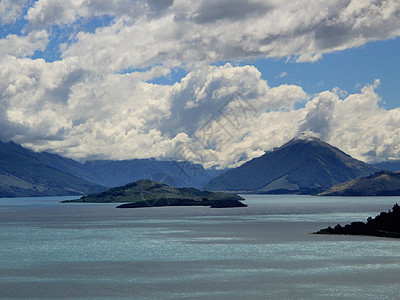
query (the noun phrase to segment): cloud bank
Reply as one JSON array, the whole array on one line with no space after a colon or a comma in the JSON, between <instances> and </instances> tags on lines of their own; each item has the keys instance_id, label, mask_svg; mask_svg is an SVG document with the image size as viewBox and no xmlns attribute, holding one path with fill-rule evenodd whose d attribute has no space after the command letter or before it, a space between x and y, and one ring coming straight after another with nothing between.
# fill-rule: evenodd
<instances>
[{"instance_id":1,"label":"cloud bank","mask_svg":"<svg viewBox=\"0 0 400 300\"><path fill-rule=\"evenodd\" d=\"M178 83L170 86L157 85L138 80L135 74L112 74L96 77L66 63L47 63L42 60L28 61L18 64L16 59L13 70L1 73L0 82L9 81L8 85L1 85L0 92L6 96L2 98L1 139L5 140L12 139L38 150L55 150L61 154L79 159L94 158L109 158L118 159L155 157L167 159L187 159L196 160L209 166L218 165L225 167L239 164L246 160L263 154L265 150L278 146L302 131L313 131L321 137L357 157L366 160L377 160L400 157L400 149L393 146L400 144L400 108L388 111L379 106L380 98L375 91L378 83L363 88L359 94L353 94L341 99L337 91L326 91L312 97L306 94L300 86L290 85L270 87L255 67L249 66L240 67L229 64L222 66L205 66L192 71ZM296 103L305 104L304 108L295 109Z\"/></svg>"},{"instance_id":2,"label":"cloud bank","mask_svg":"<svg viewBox=\"0 0 400 300\"><path fill-rule=\"evenodd\" d=\"M109 70L123 69L132 66L139 68L161 63L168 66L198 63L207 63L222 60L235 60L256 57L288 57L300 61L315 61L325 53L346 49L363 45L369 41L392 38L400 36L400 4L397 0L375 1L342 0L324 1L299 0L295 1L258 0L242 1L235 0L213 1L204 0L148 1L135 1L121 0L117 1L51 0L38 0L28 11L25 17L29 24L27 28L43 29L55 25L72 25L78 20L111 15L115 21L109 26L98 28L94 33L78 31L73 40L63 51L63 57L77 57L86 68L97 69L100 65Z\"/></svg>"},{"instance_id":3,"label":"cloud bank","mask_svg":"<svg viewBox=\"0 0 400 300\"><path fill-rule=\"evenodd\" d=\"M337 89L308 96L300 85L269 86L254 66L238 66L234 63L244 59L283 57L300 62L319 60L324 54L363 45L370 41L394 38L400 35L400 1L352 1L348 0L326 1L162 1L40 0L38 1L2 1L0 7L0 22L5 28L23 20L22 32L6 34L0 41L0 140L13 140L37 150L47 150L81 160L99 158L123 159L136 158L188 159L210 166L230 167L238 165L285 142L300 132L311 131L357 158L369 161L400 159L400 109L385 110L379 105L382 101L377 93L379 80L364 87L357 93L348 95ZM169 85L151 83L154 78L170 75L174 68L184 68L188 73L179 82ZM59 58L50 60L46 57L46 51L59 52Z\"/></svg>"}]
</instances>

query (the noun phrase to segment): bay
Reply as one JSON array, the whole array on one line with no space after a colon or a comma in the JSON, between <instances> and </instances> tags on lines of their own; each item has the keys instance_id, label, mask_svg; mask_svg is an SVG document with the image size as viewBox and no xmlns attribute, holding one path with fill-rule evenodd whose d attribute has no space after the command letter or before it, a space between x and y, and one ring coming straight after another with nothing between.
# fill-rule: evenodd
<instances>
[{"instance_id":1,"label":"bay","mask_svg":"<svg viewBox=\"0 0 400 300\"><path fill-rule=\"evenodd\" d=\"M299 196L293 195L242 195L249 206L244 208L213 209L205 207L160 207L133 209L116 209L114 204L62 204L58 202L74 197L26 198L0 199L0 299L233 299L377 299L397 299L400 288L400 261L399 240L364 236L344 236L314 235L310 233L325 227L365 220L391 208L396 202L400 202L400 197L364 197L360 198Z\"/></svg>"}]
</instances>

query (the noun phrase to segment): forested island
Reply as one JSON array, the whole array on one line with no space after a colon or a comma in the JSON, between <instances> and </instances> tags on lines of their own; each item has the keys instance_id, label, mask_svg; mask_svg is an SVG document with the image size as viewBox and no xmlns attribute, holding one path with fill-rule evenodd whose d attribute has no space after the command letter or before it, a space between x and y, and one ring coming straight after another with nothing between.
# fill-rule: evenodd
<instances>
[{"instance_id":1,"label":"forested island","mask_svg":"<svg viewBox=\"0 0 400 300\"><path fill-rule=\"evenodd\" d=\"M400 238L400 206L396 203L393 207L389 212L382 212L374 218L370 217L368 218L366 223L362 222L354 222L341 227L340 223L333 228L331 227L319 230L313 234L333 234L356 235L365 235L383 237Z\"/></svg>"}]
</instances>

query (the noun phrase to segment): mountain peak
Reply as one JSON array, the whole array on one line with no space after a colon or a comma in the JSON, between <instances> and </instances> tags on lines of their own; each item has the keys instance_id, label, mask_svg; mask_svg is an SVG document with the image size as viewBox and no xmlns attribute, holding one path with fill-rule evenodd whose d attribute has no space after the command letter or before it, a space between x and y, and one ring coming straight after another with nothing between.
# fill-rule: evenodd
<instances>
[{"instance_id":1,"label":"mountain peak","mask_svg":"<svg viewBox=\"0 0 400 300\"><path fill-rule=\"evenodd\" d=\"M320 137L316 134L308 131L309 132L303 132L294 137L286 143L283 145L275 149L291 147L297 145L306 145L317 146L328 148L334 148L333 146L319 138Z\"/></svg>"},{"instance_id":2,"label":"mountain peak","mask_svg":"<svg viewBox=\"0 0 400 300\"><path fill-rule=\"evenodd\" d=\"M308 142L313 141L321 141L321 140L317 134L313 132L309 131L307 132L303 132L299 134L291 140L294 141L304 141Z\"/></svg>"},{"instance_id":3,"label":"mountain peak","mask_svg":"<svg viewBox=\"0 0 400 300\"><path fill-rule=\"evenodd\" d=\"M314 134L308 132L299 135L280 147L257 158L250 160L239 167L228 171L211 180L205 188L213 190L267 193L287 193L315 191L322 190L343 182L360 177L370 175L380 170L353 158L339 149L321 140Z\"/></svg>"}]
</instances>

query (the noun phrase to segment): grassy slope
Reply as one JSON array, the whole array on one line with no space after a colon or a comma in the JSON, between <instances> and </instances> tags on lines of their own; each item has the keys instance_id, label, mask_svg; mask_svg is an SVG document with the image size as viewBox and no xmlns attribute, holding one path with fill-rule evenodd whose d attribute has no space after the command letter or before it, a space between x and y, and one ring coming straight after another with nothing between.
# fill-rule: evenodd
<instances>
[{"instance_id":1,"label":"grassy slope","mask_svg":"<svg viewBox=\"0 0 400 300\"><path fill-rule=\"evenodd\" d=\"M360 178L334 186L328 190L320 194L322 196L395 196L400 195L400 172L395 173L388 171L382 171L367 177Z\"/></svg>"}]
</instances>

